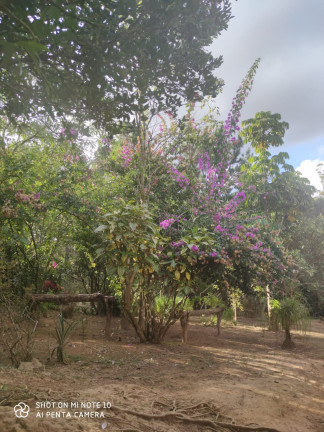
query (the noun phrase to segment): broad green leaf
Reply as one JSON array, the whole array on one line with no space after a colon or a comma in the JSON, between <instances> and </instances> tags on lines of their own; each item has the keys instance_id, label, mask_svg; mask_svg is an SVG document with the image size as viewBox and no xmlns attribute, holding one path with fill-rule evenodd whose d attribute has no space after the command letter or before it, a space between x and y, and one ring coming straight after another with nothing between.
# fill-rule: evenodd
<instances>
[{"instance_id":1,"label":"broad green leaf","mask_svg":"<svg viewBox=\"0 0 324 432\"><path fill-rule=\"evenodd\" d=\"M118 266L117 271L119 277L123 276L125 272L126 269L124 267Z\"/></svg>"},{"instance_id":2,"label":"broad green leaf","mask_svg":"<svg viewBox=\"0 0 324 432\"><path fill-rule=\"evenodd\" d=\"M101 225L95 229L94 232L100 232L104 231L107 227L107 225Z\"/></svg>"}]
</instances>

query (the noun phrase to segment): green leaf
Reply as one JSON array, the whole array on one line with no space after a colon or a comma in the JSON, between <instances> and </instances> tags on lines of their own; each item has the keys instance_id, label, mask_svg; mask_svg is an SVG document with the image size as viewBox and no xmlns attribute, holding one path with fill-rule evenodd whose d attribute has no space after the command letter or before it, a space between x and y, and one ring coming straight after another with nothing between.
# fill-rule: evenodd
<instances>
[{"instance_id":1,"label":"green leaf","mask_svg":"<svg viewBox=\"0 0 324 432\"><path fill-rule=\"evenodd\" d=\"M100 248L96 249L96 255L95 259L101 256L103 253L105 249L103 248Z\"/></svg>"},{"instance_id":2,"label":"green leaf","mask_svg":"<svg viewBox=\"0 0 324 432\"><path fill-rule=\"evenodd\" d=\"M107 227L107 225L101 225L95 229L94 232L100 232L104 231Z\"/></svg>"},{"instance_id":3,"label":"green leaf","mask_svg":"<svg viewBox=\"0 0 324 432\"><path fill-rule=\"evenodd\" d=\"M125 272L126 269L124 267L118 266L117 271L119 277L123 276Z\"/></svg>"}]
</instances>

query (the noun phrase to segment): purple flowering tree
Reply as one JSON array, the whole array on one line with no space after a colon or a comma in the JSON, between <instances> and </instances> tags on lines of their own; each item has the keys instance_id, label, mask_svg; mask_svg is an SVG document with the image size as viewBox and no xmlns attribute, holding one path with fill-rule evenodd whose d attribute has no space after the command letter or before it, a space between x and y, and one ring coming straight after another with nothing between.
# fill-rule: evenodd
<instances>
[{"instance_id":1,"label":"purple flowering tree","mask_svg":"<svg viewBox=\"0 0 324 432\"><path fill-rule=\"evenodd\" d=\"M271 229L268 220L262 215L245 208L246 195L251 192L252 185L246 191L238 176L233 175L233 165L236 161L236 151L240 144L239 130L240 112L252 86L259 60L253 64L238 90L227 118L223 125L215 124L202 127L192 119L189 112L187 124L187 142L183 140L177 149L178 158L173 166L171 160L167 171L178 187L178 197L183 196L186 207L185 217L167 213L159 225L176 241L172 243L178 245L189 232L193 234L199 227L207 229L213 242L213 247L200 244L199 235L197 241L191 248L197 255L198 261L204 265L209 264L209 268L210 280L218 283L228 292L231 286L238 287L247 292L252 285L264 285L272 284L274 288L283 275L288 274L293 262L286 257L276 231ZM213 145L206 146L206 134L209 140L214 139ZM225 267L220 269L218 264Z\"/></svg>"}]
</instances>

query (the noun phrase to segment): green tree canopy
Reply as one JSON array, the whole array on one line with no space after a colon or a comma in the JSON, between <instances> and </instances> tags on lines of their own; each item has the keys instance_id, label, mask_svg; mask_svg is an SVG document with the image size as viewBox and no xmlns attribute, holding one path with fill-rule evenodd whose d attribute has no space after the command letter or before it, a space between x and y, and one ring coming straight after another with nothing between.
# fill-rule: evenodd
<instances>
[{"instance_id":1,"label":"green tree canopy","mask_svg":"<svg viewBox=\"0 0 324 432\"><path fill-rule=\"evenodd\" d=\"M269 111L266 112L263 111L256 113L255 117L242 122L244 128L241 133L242 136L245 142L250 142L252 147L254 148L257 153L272 146L278 147L282 145L285 132L289 127L288 123L284 121L281 121L281 115L277 113L273 114Z\"/></svg>"},{"instance_id":2,"label":"green tree canopy","mask_svg":"<svg viewBox=\"0 0 324 432\"><path fill-rule=\"evenodd\" d=\"M213 57L205 48L226 28L231 15L229 0L222 1L216 0L207 1L193 0L182 2L171 0L115 0L107 1L79 0L75 1L41 0L5 1L0 4L0 22L1 26L0 41L0 84L1 104L8 115L25 115L41 111L84 115L107 127L116 127L116 120L129 120L131 113L146 110L150 101L156 110L166 109L173 110L185 99L201 99L205 95L216 95L222 83L213 76L214 69L220 66L222 59Z\"/></svg>"}]
</instances>

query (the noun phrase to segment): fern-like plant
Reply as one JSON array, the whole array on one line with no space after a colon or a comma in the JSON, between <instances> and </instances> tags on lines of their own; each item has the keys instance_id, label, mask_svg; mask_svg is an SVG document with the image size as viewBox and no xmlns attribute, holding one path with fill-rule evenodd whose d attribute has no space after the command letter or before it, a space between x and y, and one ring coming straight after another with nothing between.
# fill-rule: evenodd
<instances>
[{"instance_id":1,"label":"fern-like plant","mask_svg":"<svg viewBox=\"0 0 324 432\"><path fill-rule=\"evenodd\" d=\"M184 299L178 295L175 299L162 295L160 295L155 298L155 303L154 308L156 313L158 317L164 317L164 318L168 316L172 310L175 312L185 311L185 312L189 311L193 309L192 305L189 299Z\"/></svg>"}]
</instances>

